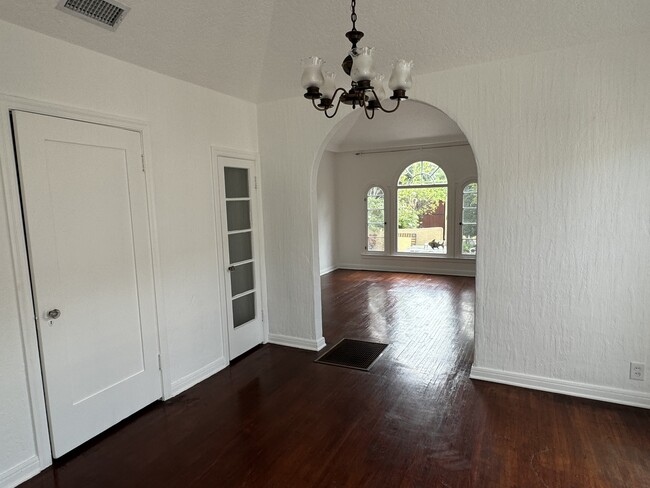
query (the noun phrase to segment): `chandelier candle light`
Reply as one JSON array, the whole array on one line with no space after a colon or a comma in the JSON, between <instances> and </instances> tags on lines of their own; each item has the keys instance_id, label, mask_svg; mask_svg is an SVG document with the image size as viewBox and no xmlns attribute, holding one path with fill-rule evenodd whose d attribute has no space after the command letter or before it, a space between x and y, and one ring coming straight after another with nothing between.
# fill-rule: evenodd
<instances>
[{"instance_id":1,"label":"chandelier candle light","mask_svg":"<svg viewBox=\"0 0 650 488\"><path fill-rule=\"evenodd\" d=\"M311 100L314 108L324 113L326 117L333 118L338 111L340 104L363 107L366 117L372 119L377 109L390 114L398 109L402 99L407 99L406 91L412 87L411 70L414 62L401 59L393 62L393 70L389 80L389 88L394 92L390 99L396 101L396 105L391 109L387 109L381 104L387 97L384 82L384 75L375 73L372 47L357 47L357 43L363 38L364 33L356 29L357 16L355 10L357 0L351 0L351 13L352 30L345 34L352 46L349 54L342 63L343 70L351 79L351 89L336 88L335 74L330 72L322 72L323 59L315 56L306 58L302 61L303 71L301 82L306 91L304 97Z\"/></svg>"}]
</instances>

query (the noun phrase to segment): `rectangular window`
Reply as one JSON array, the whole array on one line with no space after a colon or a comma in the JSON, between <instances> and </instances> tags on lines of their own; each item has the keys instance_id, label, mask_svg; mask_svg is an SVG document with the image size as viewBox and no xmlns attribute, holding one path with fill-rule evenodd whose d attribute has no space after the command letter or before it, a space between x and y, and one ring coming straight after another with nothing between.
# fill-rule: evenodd
<instances>
[{"instance_id":1,"label":"rectangular window","mask_svg":"<svg viewBox=\"0 0 650 488\"><path fill-rule=\"evenodd\" d=\"M366 250L370 252L385 252L385 210L384 191L378 187L373 187L368 191L366 199L367 223L367 231Z\"/></svg>"},{"instance_id":2,"label":"rectangular window","mask_svg":"<svg viewBox=\"0 0 650 488\"><path fill-rule=\"evenodd\" d=\"M477 241L477 183L470 183L463 190L463 199L461 224L462 232L461 253L464 255L476 255Z\"/></svg>"},{"instance_id":3,"label":"rectangular window","mask_svg":"<svg viewBox=\"0 0 650 488\"><path fill-rule=\"evenodd\" d=\"M430 254L447 254L446 242L447 236L447 211L448 189L445 185L420 188L401 188L397 189L398 213L398 225L397 248L398 252L405 253Z\"/></svg>"}]
</instances>

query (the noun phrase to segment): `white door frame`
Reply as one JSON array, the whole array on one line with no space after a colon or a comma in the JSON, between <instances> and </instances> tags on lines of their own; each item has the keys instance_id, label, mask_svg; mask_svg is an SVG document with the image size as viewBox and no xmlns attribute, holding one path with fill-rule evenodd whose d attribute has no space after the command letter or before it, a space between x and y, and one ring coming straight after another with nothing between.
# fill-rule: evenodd
<instances>
[{"instance_id":1,"label":"white door frame","mask_svg":"<svg viewBox=\"0 0 650 488\"><path fill-rule=\"evenodd\" d=\"M163 400L172 396L166 328L162 290L160 258L154 201L153 170L150 157L151 151L150 130L148 124L143 121L114 116L87 110L12 96L0 93L0 180L4 191L14 272L14 280L19 312L20 327L30 400L32 422L40 471L52 464L52 456L42 375L33 306L33 301L23 220L10 118L10 110L17 110L115 127L140 132L143 151L150 236L159 351L161 359L161 369Z\"/></svg>"},{"instance_id":2,"label":"white door frame","mask_svg":"<svg viewBox=\"0 0 650 488\"><path fill-rule=\"evenodd\" d=\"M218 167L218 156L236 159L253 160L257 181L257 207L253 216L259 223L258 235L259 249L259 260L258 264L261 278L260 288L262 308L263 344L268 343L269 330L268 313L265 256L264 234L261 168L259 157L257 153L216 146L211 146L211 168L212 182L221 181L222 177L217 171ZM222 331L226 356L229 362L230 354L228 318L228 302L225 290L225 281L228 277L224 267L220 265L219 276L220 289L219 298L221 307ZM217 245L218 262L223 263L224 248L223 244L224 240L220 205L220 191L213 182L212 188L215 222L215 229Z\"/></svg>"}]
</instances>

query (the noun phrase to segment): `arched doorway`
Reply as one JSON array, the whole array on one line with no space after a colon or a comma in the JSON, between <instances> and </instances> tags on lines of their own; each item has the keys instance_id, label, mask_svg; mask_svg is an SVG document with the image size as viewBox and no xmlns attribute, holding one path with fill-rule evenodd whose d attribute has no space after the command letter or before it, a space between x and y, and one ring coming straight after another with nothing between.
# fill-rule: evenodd
<instances>
[{"instance_id":1,"label":"arched doorway","mask_svg":"<svg viewBox=\"0 0 650 488\"><path fill-rule=\"evenodd\" d=\"M331 130L319 150L312 174L315 298L318 296L316 324L322 324L320 301L321 293L320 275L338 268L463 276L476 276L479 178L474 154L463 132L453 120L437 108L421 102L408 101L398 112L368 121L359 112L348 115ZM421 201L428 195L434 199L425 204ZM406 171L411 175L411 179L403 177Z\"/></svg>"}]
</instances>

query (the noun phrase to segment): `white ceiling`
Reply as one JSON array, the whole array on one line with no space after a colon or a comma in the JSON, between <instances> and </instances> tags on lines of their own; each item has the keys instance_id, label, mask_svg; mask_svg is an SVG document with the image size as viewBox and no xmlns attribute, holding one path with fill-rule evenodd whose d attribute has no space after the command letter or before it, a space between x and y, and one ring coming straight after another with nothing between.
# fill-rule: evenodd
<instances>
[{"instance_id":1,"label":"white ceiling","mask_svg":"<svg viewBox=\"0 0 650 488\"><path fill-rule=\"evenodd\" d=\"M299 95L300 59L310 55L325 57L328 70L337 70L341 85L345 76L339 66L350 47L343 34L350 29L348 0L120 0L132 9L116 32L106 30L54 9L59 0L0 0L0 18L5 20L159 72L253 102L267 101ZM415 73L424 73L523 54L648 32L650 28L650 0L481 0L357 0L358 28L367 34L361 44L376 46L378 70L388 71L390 61L397 56L415 59Z\"/></svg>"},{"instance_id":2,"label":"white ceiling","mask_svg":"<svg viewBox=\"0 0 650 488\"><path fill-rule=\"evenodd\" d=\"M402 102L398 111L392 114L377 113L372 121L365 118L362 110L358 109L343 119L329 143L326 149L335 152L342 152L383 149L387 148L408 147L453 142L465 142L466 138L461 130L455 122L440 110L422 103L410 101ZM387 100L386 105L394 103Z\"/></svg>"}]
</instances>

